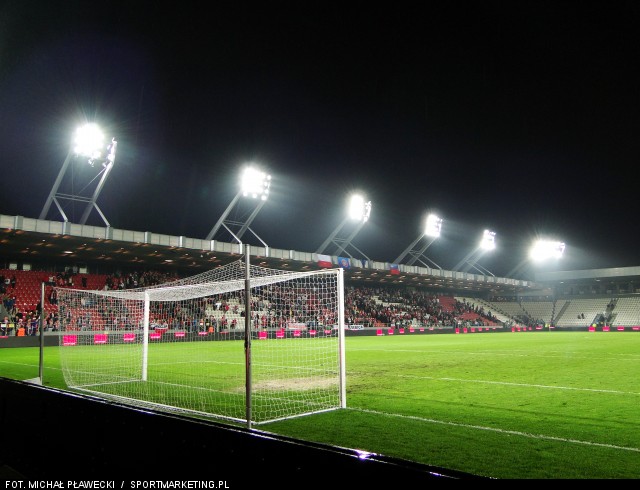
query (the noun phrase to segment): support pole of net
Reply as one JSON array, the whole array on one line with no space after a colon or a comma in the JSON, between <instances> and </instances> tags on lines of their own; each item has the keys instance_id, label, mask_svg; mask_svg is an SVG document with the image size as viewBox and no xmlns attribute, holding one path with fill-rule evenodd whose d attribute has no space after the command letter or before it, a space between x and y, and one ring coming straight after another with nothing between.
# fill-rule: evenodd
<instances>
[{"instance_id":1,"label":"support pole of net","mask_svg":"<svg viewBox=\"0 0 640 490\"><path fill-rule=\"evenodd\" d=\"M345 325L344 294L344 269L340 268L339 267L337 280L338 286L337 290L338 294L338 330L340 365L339 364L340 402L340 408L346 408L346 375L345 342Z\"/></svg>"},{"instance_id":2,"label":"support pole of net","mask_svg":"<svg viewBox=\"0 0 640 490\"><path fill-rule=\"evenodd\" d=\"M144 317L143 321L142 358L142 364L141 381L147 381L148 356L149 328L150 308L150 299L149 292L145 290L144 295Z\"/></svg>"},{"instance_id":3,"label":"support pole of net","mask_svg":"<svg viewBox=\"0 0 640 490\"><path fill-rule=\"evenodd\" d=\"M246 243L245 248L246 273L245 282L245 363L246 385L246 418L247 428L251 430L251 404L251 394L252 390L251 377L251 311L250 307L251 303L250 266L250 247Z\"/></svg>"},{"instance_id":4,"label":"support pole of net","mask_svg":"<svg viewBox=\"0 0 640 490\"><path fill-rule=\"evenodd\" d=\"M42 281L41 286L40 314L39 323L40 348L39 353L39 374L40 384L43 384L43 363L44 341L44 309L45 287L45 283Z\"/></svg>"}]
</instances>

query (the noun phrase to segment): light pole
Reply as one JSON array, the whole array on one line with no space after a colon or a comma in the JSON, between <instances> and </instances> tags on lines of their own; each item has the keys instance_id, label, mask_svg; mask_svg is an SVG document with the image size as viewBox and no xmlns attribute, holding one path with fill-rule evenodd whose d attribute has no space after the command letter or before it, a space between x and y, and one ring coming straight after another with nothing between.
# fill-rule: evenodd
<instances>
[{"instance_id":1,"label":"light pole","mask_svg":"<svg viewBox=\"0 0 640 490\"><path fill-rule=\"evenodd\" d=\"M536 239L530 246L527 257L507 273L506 277L516 277L520 275L528 264L531 263L541 264L553 259L559 260L563 256L566 247L565 243L560 241L540 238L542 239Z\"/></svg>"},{"instance_id":2,"label":"light pole","mask_svg":"<svg viewBox=\"0 0 640 490\"><path fill-rule=\"evenodd\" d=\"M475 269L482 274L485 275L495 276L492 272L478 264L478 260L486 253L495 249L495 232L485 229L478 247L473 250L458 263L452 270L457 271L462 267L465 266L463 272L467 272L471 269Z\"/></svg>"},{"instance_id":3,"label":"light pole","mask_svg":"<svg viewBox=\"0 0 640 490\"><path fill-rule=\"evenodd\" d=\"M249 227L266 202L269 194L271 182L271 176L256 167L252 165L247 165L243 170L241 174L239 191L208 234L205 240L212 240L220 230L222 226L231 234L238 243L242 246L241 238L248 229L263 245L267 251L268 256L268 245ZM244 221L236 221L228 219L229 215L236 206L238 206L242 198L252 199L258 202L249 217Z\"/></svg>"},{"instance_id":4,"label":"light pole","mask_svg":"<svg viewBox=\"0 0 640 490\"><path fill-rule=\"evenodd\" d=\"M347 216L334 230L320 246L316 251L317 254L322 254L327 248L332 243L338 247L334 250L334 255L340 255L347 247L351 246L370 262L370 259L352 243L353 239L358 234L369 219L371 211L371 201L366 201L362 195L358 194L354 194L349 198L348 211ZM355 223L355 227L349 236L344 237L338 236L349 223Z\"/></svg>"},{"instance_id":5,"label":"light pole","mask_svg":"<svg viewBox=\"0 0 640 490\"><path fill-rule=\"evenodd\" d=\"M565 243L557 241L540 239L540 240L535 241L530 250L529 257L534 261L539 262L551 259L558 259L563 256L565 248Z\"/></svg>"},{"instance_id":6,"label":"light pole","mask_svg":"<svg viewBox=\"0 0 640 490\"><path fill-rule=\"evenodd\" d=\"M106 152L103 157L104 143L104 135L98 126L91 123L78 128L75 133L72 146L70 149L39 216L39 219L46 219L53 202L56 206L65 223L69 221L62 203L72 201L87 203L79 223L85 225L93 208L97 211L107 227L111 226L97 204L98 197L103 188L107 178L113 167L115 161L117 142L114 137L106 148ZM86 163L94 168L96 162L102 162L99 171L100 178L92 194L88 196L73 193L73 185L70 193L61 193L61 187L72 162L80 159L82 157L87 158Z\"/></svg>"},{"instance_id":7,"label":"light pole","mask_svg":"<svg viewBox=\"0 0 640 490\"><path fill-rule=\"evenodd\" d=\"M443 220L435 214L431 213L426 218L424 233L420 235L393 261L398 264L408 255L412 257L407 261L407 265L412 265L417 261L418 261L427 267L431 267L420 259L423 258L441 270L443 269L428 257L423 254L440 235ZM419 249L414 249L419 242L426 237L428 241Z\"/></svg>"}]
</instances>

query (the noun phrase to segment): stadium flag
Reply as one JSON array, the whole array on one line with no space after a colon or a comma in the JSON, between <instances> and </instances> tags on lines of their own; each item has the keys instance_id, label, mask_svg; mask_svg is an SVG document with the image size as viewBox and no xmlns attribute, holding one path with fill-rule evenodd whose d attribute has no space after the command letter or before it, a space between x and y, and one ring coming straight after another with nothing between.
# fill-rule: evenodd
<instances>
[{"instance_id":1,"label":"stadium flag","mask_svg":"<svg viewBox=\"0 0 640 490\"><path fill-rule=\"evenodd\" d=\"M361 265L362 263L361 267L364 268L368 268L368 264L367 259L361 259Z\"/></svg>"},{"instance_id":2,"label":"stadium flag","mask_svg":"<svg viewBox=\"0 0 640 490\"><path fill-rule=\"evenodd\" d=\"M350 259L345 257L338 257L338 266L344 269L350 269L351 267Z\"/></svg>"},{"instance_id":3,"label":"stadium flag","mask_svg":"<svg viewBox=\"0 0 640 490\"><path fill-rule=\"evenodd\" d=\"M390 272L393 275L399 275L400 273L398 264L389 264Z\"/></svg>"},{"instance_id":4,"label":"stadium flag","mask_svg":"<svg viewBox=\"0 0 640 490\"><path fill-rule=\"evenodd\" d=\"M331 257L327 255L317 254L318 260L318 264L320 267L327 268L331 268L333 265Z\"/></svg>"}]
</instances>

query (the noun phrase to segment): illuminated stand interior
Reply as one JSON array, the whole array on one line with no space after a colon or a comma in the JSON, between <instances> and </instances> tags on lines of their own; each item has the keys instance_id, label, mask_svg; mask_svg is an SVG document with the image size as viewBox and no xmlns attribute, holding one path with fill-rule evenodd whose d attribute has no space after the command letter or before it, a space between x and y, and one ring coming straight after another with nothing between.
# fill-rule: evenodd
<instances>
[{"instance_id":1,"label":"illuminated stand interior","mask_svg":"<svg viewBox=\"0 0 640 490\"><path fill-rule=\"evenodd\" d=\"M488 230L484 230L480 243L476 249L475 249L466 256L455 266L453 270L458 271L467 272L473 268L481 274L486 275L495 276L492 272L479 264L478 265L478 260L483 257L486 253L495 249L495 232Z\"/></svg>"},{"instance_id":2,"label":"illuminated stand interior","mask_svg":"<svg viewBox=\"0 0 640 490\"><path fill-rule=\"evenodd\" d=\"M97 200L114 165L117 145L117 141L113 138L107 147L104 143L104 135L96 124L88 124L77 129L74 137L73 144L64 162L40 214L39 219L46 219L53 202L65 222L69 221L64 209L63 203L67 204L72 201L86 203L86 206L78 224L85 225L94 208L99 214L106 226L111 226L97 204ZM73 177L65 177L72 163L82 158L87 158L86 163L92 167L96 167L99 162L99 172L85 187L83 191L90 188L98 176L101 176L91 195L73 194ZM61 188L66 182L66 187L71 189L70 193L61 192ZM106 147L106 153L103 157L102 151Z\"/></svg>"},{"instance_id":3,"label":"illuminated stand interior","mask_svg":"<svg viewBox=\"0 0 640 490\"><path fill-rule=\"evenodd\" d=\"M242 249L242 243L241 238L248 230L260 241L267 251L268 256L268 245L249 227L266 202L269 192L272 177L252 166L247 166L243 171L241 175L240 190L208 234L206 240L212 240L219 233L221 228L224 228L237 242ZM248 198L258 202L257 203L248 218L244 221L228 219L232 211L240 207L242 198Z\"/></svg>"},{"instance_id":4,"label":"illuminated stand interior","mask_svg":"<svg viewBox=\"0 0 640 490\"><path fill-rule=\"evenodd\" d=\"M333 243L337 248L333 251L333 255L339 255L345 252L351 256L348 247L351 247L368 260L369 264L371 261L367 255L351 243L355 237L361 230L370 217L371 209L371 201L366 201L361 195L355 194L349 200L348 212L347 216L329 236L316 251L317 254L322 254ZM339 236L349 229L349 224L355 224L355 227L348 236Z\"/></svg>"},{"instance_id":5,"label":"illuminated stand interior","mask_svg":"<svg viewBox=\"0 0 640 490\"><path fill-rule=\"evenodd\" d=\"M394 263L402 263L402 261L407 255L411 256L405 265L413 265L417 261L426 267L431 268L431 265L426 263L421 259L424 259L441 270L443 269L432 260L424 254L429 247L441 234L442 220L441 218L434 214L429 214L426 219L424 233L420 235L395 259ZM415 248L423 238L427 239L425 244L419 249Z\"/></svg>"}]
</instances>

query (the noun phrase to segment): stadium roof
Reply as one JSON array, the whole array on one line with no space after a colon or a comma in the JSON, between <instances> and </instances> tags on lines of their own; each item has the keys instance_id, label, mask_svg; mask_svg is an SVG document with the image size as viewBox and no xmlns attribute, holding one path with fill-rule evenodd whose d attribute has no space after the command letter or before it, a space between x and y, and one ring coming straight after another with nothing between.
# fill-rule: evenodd
<instances>
[{"instance_id":1,"label":"stadium roof","mask_svg":"<svg viewBox=\"0 0 640 490\"><path fill-rule=\"evenodd\" d=\"M194 274L241 259L243 255L235 244L226 244L229 251L221 252L176 245L186 238L164 236L166 245L146 241L149 232L128 232L132 235L143 238L136 240L123 240L103 237L108 235L108 229L90 226L81 235L74 233L43 232L40 228L68 228L69 223L53 222L0 215L0 241L3 259L21 269L26 264L33 269L52 270L62 270L66 267L86 267L92 273L110 273L118 269L159 270L175 271L183 275ZM413 286L445 292L467 293L473 295L491 292L498 295L509 295L550 290L554 285L569 284L584 288L598 287L601 291L604 283L610 284L614 289L620 283L626 289L630 283L640 284L640 267L605 269L582 271L549 272L541 275L537 282L482 276L477 274L455 273L444 275L409 272L402 267L397 275L386 269L352 267L344 272L346 280L351 283L361 283L373 286L380 285ZM296 271L319 269L315 254L307 252L301 253L306 259L301 260L263 255L256 255L252 252L252 263L266 267Z\"/></svg>"}]
</instances>

